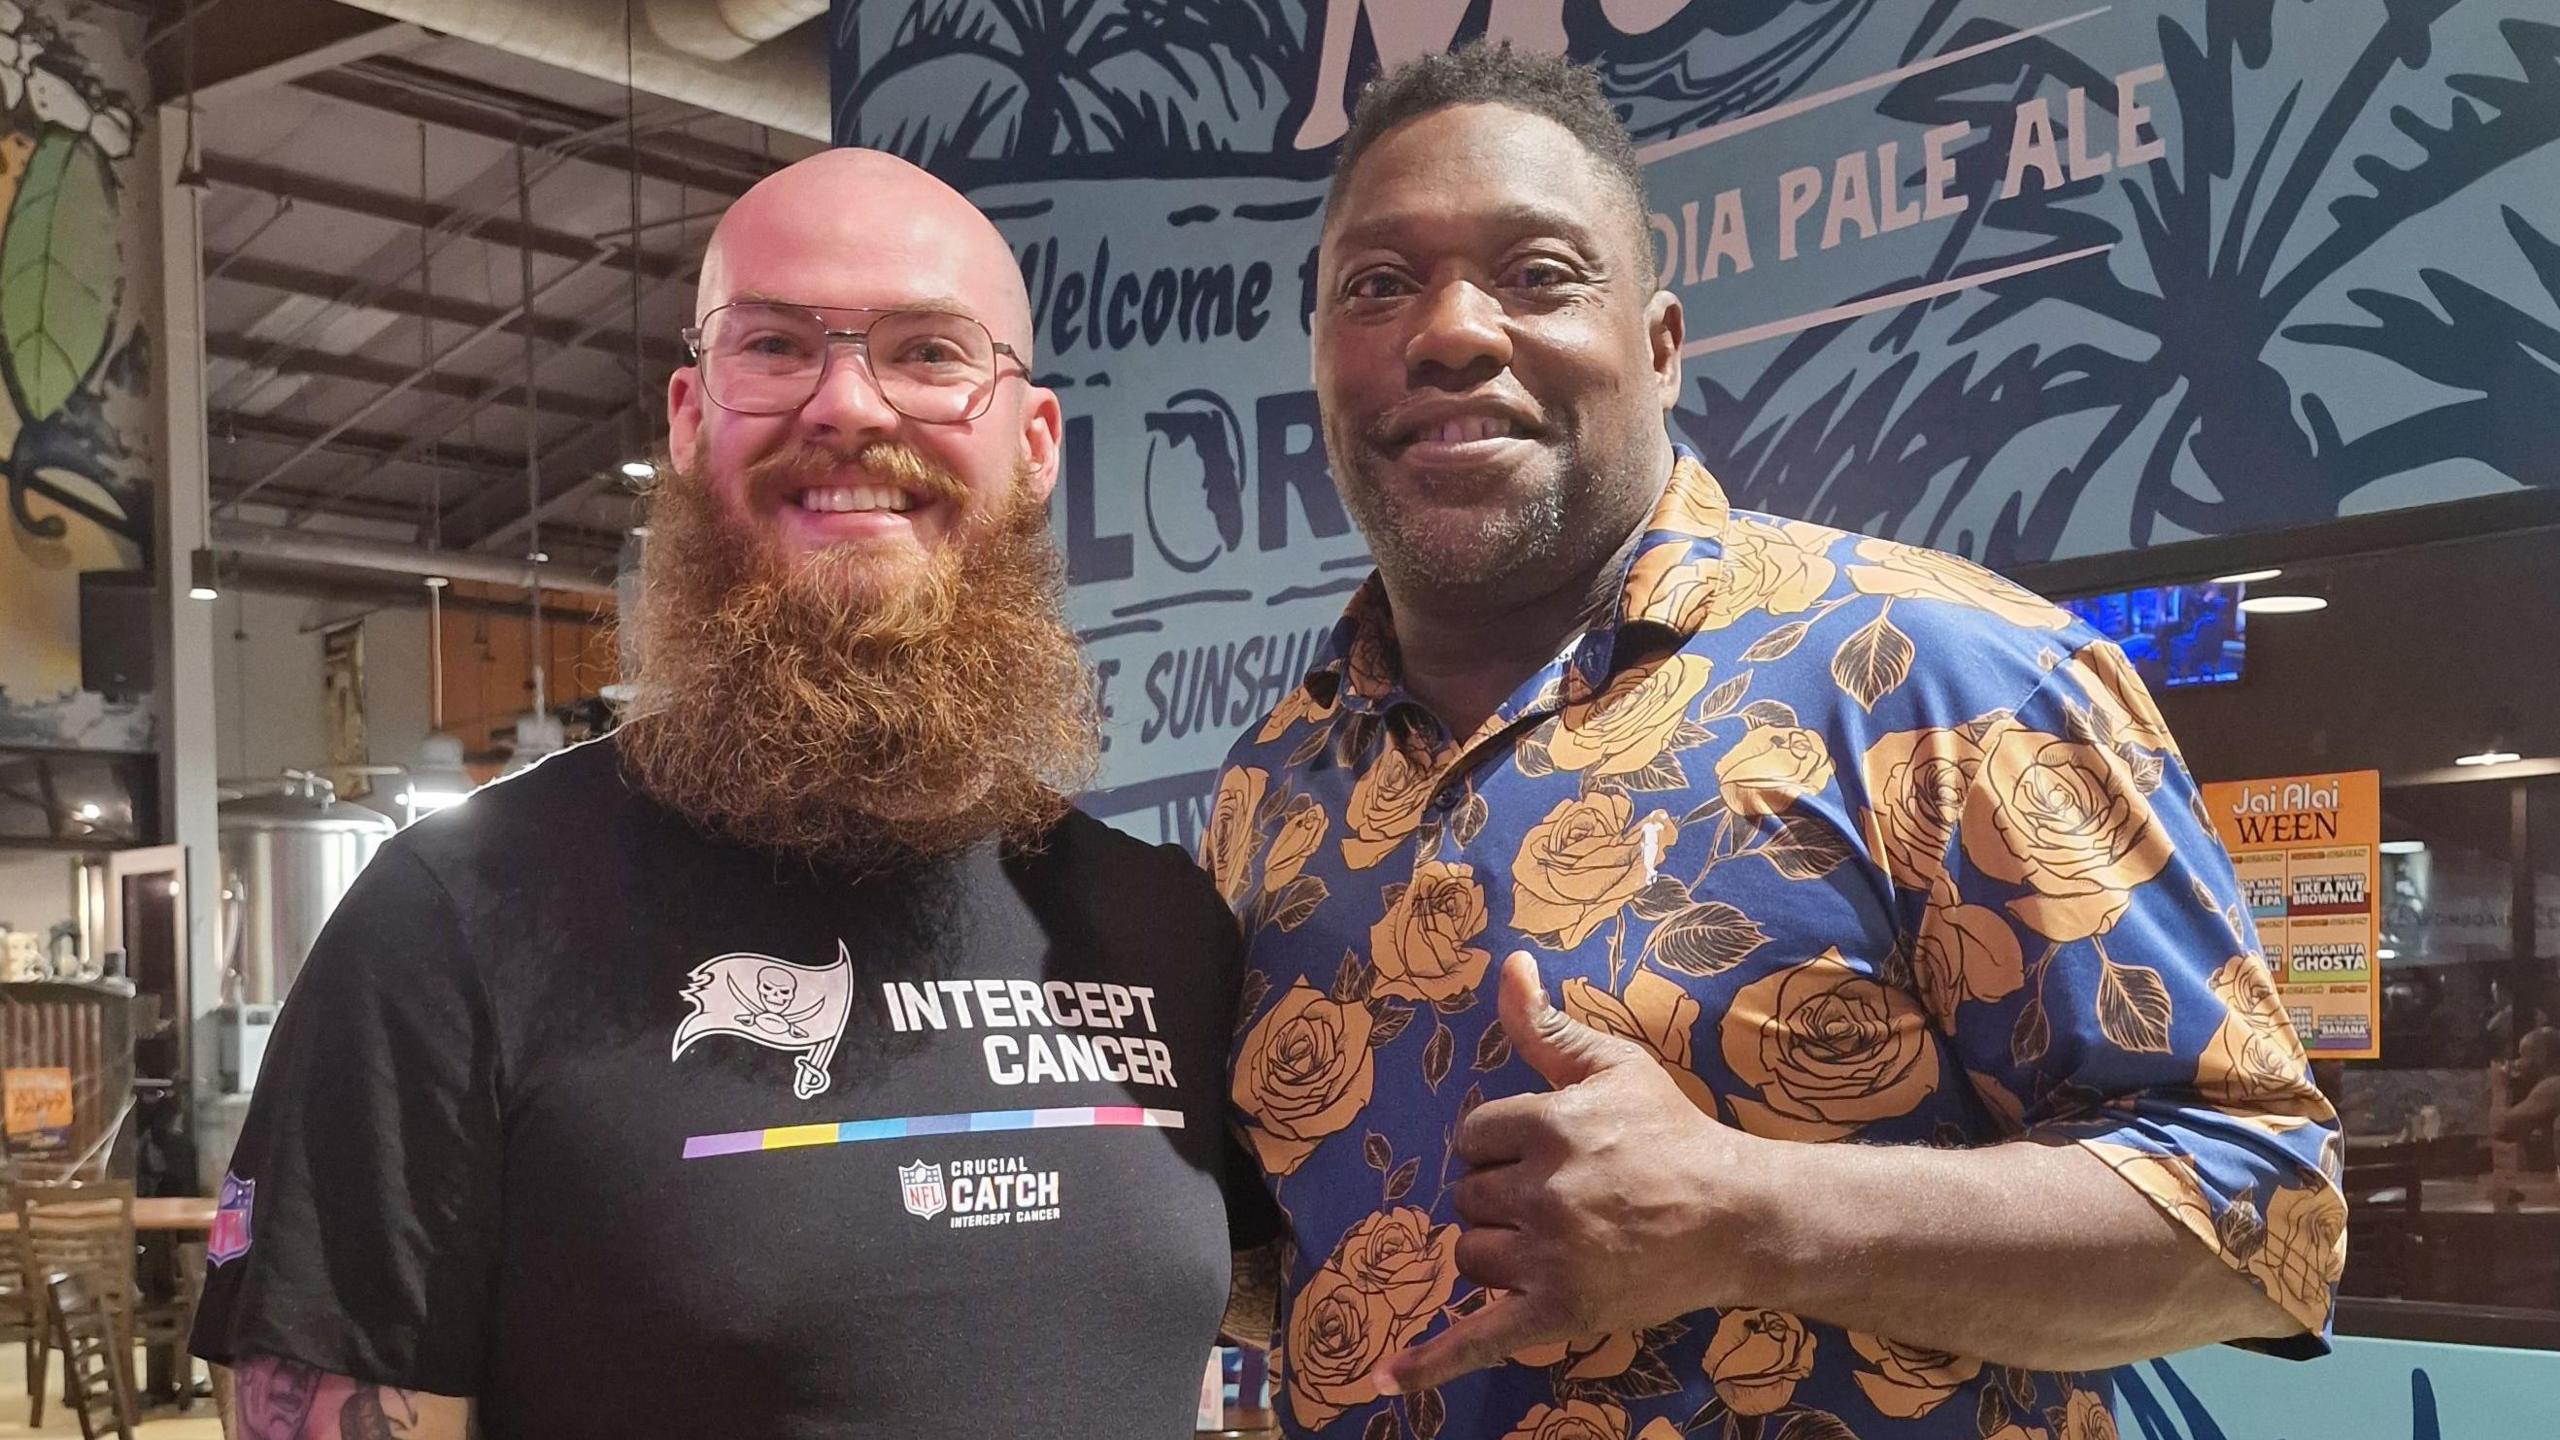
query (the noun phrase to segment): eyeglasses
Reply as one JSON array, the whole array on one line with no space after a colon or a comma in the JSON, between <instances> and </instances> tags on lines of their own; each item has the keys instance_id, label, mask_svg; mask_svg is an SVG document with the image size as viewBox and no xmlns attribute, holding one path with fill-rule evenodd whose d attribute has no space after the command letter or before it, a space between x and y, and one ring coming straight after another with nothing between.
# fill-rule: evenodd
<instances>
[{"instance_id":1,"label":"eyeglasses","mask_svg":"<svg viewBox=\"0 0 2560 1440\"><path fill-rule=\"evenodd\" d=\"M1002 356L1028 372L1021 355L972 317L941 310L829 311L772 302L733 302L710 311L699 324L682 332L713 402L730 411L758 416L794 412L816 394L828 374L837 342L853 345L886 403L903 417L926 423L964 423L983 416L991 403ZM829 316L866 314L875 317L859 329L831 326Z\"/></svg>"}]
</instances>

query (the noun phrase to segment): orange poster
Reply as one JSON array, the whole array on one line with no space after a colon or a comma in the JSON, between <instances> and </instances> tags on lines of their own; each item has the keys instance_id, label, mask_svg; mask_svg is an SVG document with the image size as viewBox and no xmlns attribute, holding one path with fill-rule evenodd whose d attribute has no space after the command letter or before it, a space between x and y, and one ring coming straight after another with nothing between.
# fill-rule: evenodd
<instances>
[{"instance_id":1,"label":"orange poster","mask_svg":"<svg viewBox=\"0 0 2560 1440\"><path fill-rule=\"evenodd\" d=\"M63 1067L10 1067L0 1077L0 1091L5 1091L5 1132L9 1150L16 1153L57 1149L66 1144L73 1118L73 1102L70 1070Z\"/></svg>"},{"instance_id":2,"label":"orange poster","mask_svg":"<svg viewBox=\"0 0 2560 1440\"><path fill-rule=\"evenodd\" d=\"M2379 773L2360 771L2203 785L2203 800L2233 861L2266 958L2304 1047L2316 1059L2368 1059L2378 1057L2379 988L2375 954L2378 943Z\"/></svg>"}]
</instances>

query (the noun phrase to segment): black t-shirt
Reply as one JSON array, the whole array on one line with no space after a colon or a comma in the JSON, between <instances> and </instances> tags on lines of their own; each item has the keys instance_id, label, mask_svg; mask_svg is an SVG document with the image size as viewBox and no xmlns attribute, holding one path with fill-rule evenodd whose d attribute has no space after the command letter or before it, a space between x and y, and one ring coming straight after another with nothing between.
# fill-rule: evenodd
<instances>
[{"instance_id":1,"label":"black t-shirt","mask_svg":"<svg viewBox=\"0 0 2560 1440\"><path fill-rule=\"evenodd\" d=\"M194 1349L215 1362L264 1353L372 1382L473 1397L491 1440L593 1436L1170 1436L1186 1434L1237 1247L1271 1238L1270 1210L1224 1128L1224 1062L1240 978L1232 914L1179 850L1143 845L1078 813L1029 854L985 850L858 880L710 837L629 787L610 740L567 752L392 840L368 867L328 925L280 1017L224 1193Z\"/></svg>"}]
</instances>

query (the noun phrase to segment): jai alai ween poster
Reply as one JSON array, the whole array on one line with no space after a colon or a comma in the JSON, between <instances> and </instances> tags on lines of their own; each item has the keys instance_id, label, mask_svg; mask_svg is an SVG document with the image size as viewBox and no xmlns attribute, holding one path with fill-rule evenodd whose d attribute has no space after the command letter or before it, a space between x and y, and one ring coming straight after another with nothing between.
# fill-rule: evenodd
<instances>
[{"instance_id":1,"label":"jai alai ween poster","mask_svg":"<svg viewBox=\"0 0 2560 1440\"><path fill-rule=\"evenodd\" d=\"M2314 1059L2371 1059L2379 1056L2378 905L2380 814L2377 770L2206 784L2203 800L2232 859L2282 1000L2304 1046Z\"/></svg>"}]
</instances>

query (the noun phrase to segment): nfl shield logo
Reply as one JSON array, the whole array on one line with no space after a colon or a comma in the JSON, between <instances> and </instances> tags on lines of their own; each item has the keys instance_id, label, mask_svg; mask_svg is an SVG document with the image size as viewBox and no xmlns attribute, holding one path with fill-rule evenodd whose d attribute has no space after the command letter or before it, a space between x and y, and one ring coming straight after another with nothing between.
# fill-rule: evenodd
<instances>
[{"instance_id":1,"label":"nfl shield logo","mask_svg":"<svg viewBox=\"0 0 2560 1440\"><path fill-rule=\"evenodd\" d=\"M239 1258L247 1253L251 1245L251 1222L256 1182L242 1180L226 1173L219 1187L216 1211L208 1239L207 1260L217 1266Z\"/></svg>"},{"instance_id":2,"label":"nfl shield logo","mask_svg":"<svg viewBox=\"0 0 2560 1440\"><path fill-rule=\"evenodd\" d=\"M947 1208L947 1191L941 1165L919 1162L913 1165L901 1165L898 1170L904 1205L909 1213L929 1221Z\"/></svg>"}]
</instances>

